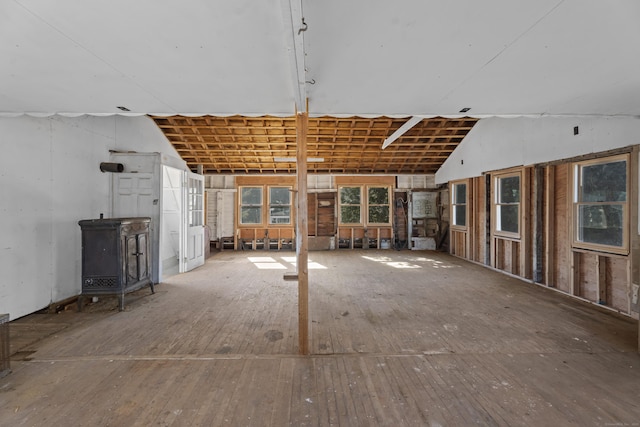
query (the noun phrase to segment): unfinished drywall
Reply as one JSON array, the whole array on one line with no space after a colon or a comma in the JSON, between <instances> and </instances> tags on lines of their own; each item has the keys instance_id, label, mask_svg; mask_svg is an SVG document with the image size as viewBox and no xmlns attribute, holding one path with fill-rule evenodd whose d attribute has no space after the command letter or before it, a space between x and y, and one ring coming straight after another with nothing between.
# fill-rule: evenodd
<instances>
[{"instance_id":1,"label":"unfinished drywall","mask_svg":"<svg viewBox=\"0 0 640 427\"><path fill-rule=\"evenodd\" d=\"M109 150L159 152L178 158L177 153L148 117L125 117L121 116L99 117L82 116L74 118L55 116L43 118L21 116L14 118L0 118L0 141L3 151L0 161L0 234L2 238L0 246L0 313L8 313L14 319L46 307L50 304L78 294L81 288L81 248L79 219L95 218L102 214L110 216L110 174L99 172L99 162L109 161Z\"/></svg>"},{"instance_id":2,"label":"unfinished drywall","mask_svg":"<svg viewBox=\"0 0 640 427\"><path fill-rule=\"evenodd\" d=\"M487 118L479 121L436 173L436 184L444 183L455 180L479 176L484 172L524 165L530 165L547 162L634 145L640 143L640 118L634 117L549 117L529 118ZM577 135L573 134L577 126Z\"/></svg>"}]
</instances>

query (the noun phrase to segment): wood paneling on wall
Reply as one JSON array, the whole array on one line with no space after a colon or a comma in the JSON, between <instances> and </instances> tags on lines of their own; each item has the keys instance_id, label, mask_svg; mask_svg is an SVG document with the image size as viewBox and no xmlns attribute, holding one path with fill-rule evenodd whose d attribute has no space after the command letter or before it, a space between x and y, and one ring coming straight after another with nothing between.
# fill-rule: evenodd
<instances>
[{"instance_id":1,"label":"wood paneling on wall","mask_svg":"<svg viewBox=\"0 0 640 427\"><path fill-rule=\"evenodd\" d=\"M627 224L631 238L631 254L613 254L600 251L573 247L573 219L572 160L551 164L516 168L505 171L497 171L467 180L468 198L467 229L454 227L450 232L450 253L538 283L638 318L637 308L632 307L632 277L638 267L632 268L632 259L639 258L637 204L638 181L638 146L627 149L633 153L630 157L628 175L630 182L627 202L630 206L630 219ZM494 175L506 172L521 174L521 227L519 236L505 236L494 233L493 187L489 194L487 180L494 180ZM609 157L612 153L603 153L596 157Z\"/></svg>"},{"instance_id":2,"label":"wood paneling on wall","mask_svg":"<svg viewBox=\"0 0 640 427\"><path fill-rule=\"evenodd\" d=\"M570 230L571 212L569 188L569 174L570 166L566 164L554 166L554 206L552 219L554 226L553 240L554 244L553 257L553 262L550 267L553 280L549 285L553 286L565 292L570 293L571 275L571 269L566 267L571 265L571 239Z\"/></svg>"}]
</instances>

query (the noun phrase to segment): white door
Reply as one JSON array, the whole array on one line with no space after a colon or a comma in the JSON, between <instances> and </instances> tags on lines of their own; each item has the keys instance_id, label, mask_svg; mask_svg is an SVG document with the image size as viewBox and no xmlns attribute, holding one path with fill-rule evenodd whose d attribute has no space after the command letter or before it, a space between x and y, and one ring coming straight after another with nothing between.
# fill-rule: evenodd
<instances>
[{"instance_id":1,"label":"white door","mask_svg":"<svg viewBox=\"0 0 640 427\"><path fill-rule=\"evenodd\" d=\"M204 212L204 176L188 172L186 174L186 184L184 187L186 190L186 225L187 229L184 255L187 257L184 260L183 271L189 271L199 266L204 264L205 253Z\"/></svg>"},{"instance_id":2,"label":"white door","mask_svg":"<svg viewBox=\"0 0 640 427\"><path fill-rule=\"evenodd\" d=\"M205 192L207 197L206 198L207 205L205 223L210 229L210 241L218 240L217 228L218 215L217 207L218 199L218 190L206 189Z\"/></svg>"},{"instance_id":3,"label":"white door","mask_svg":"<svg viewBox=\"0 0 640 427\"><path fill-rule=\"evenodd\" d=\"M234 192L229 190L207 189L207 215L206 224L211 228L211 240L216 240L220 241L223 238L233 237L234 233L235 203Z\"/></svg>"},{"instance_id":4,"label":"white door","mask_svg":"<svg viewBox=\"0 0 640 427\"><path fill-rule=\"evenodd\" d=\"M235 200L234 193L226 191L224 192L219 192L218 197L218 238L234 237Z\"/></svg>"},{"instance_id":5,"label":"white door","mask_svg":"<svg viewBox=\"0 0 640 427\"><path fill-rule=\"evenodd\" d=\"M162 167L163 179L163 188L161 204L162 210L160 244L160 260L164 277L178 274L180 270L180 256L183 228L183 190L182 188L184 171L163 165Z\"/></svg>"},{"instance_id":6,"label":"white door","mask_svg":"<svg viewBox=\"0 0 640 427\"><path fill-rule=\"evenodd\" d=\"M150 229L152 268L152 278L153 282L158 283L161 279L161 272L159 264L157 251L159 246L159 241L158 225L160 218L160 213L158 204L160 196L156 182L158 178L152 173L113 173L112 211L113 217L151 217Z\"/></svg>"}]
</instances>

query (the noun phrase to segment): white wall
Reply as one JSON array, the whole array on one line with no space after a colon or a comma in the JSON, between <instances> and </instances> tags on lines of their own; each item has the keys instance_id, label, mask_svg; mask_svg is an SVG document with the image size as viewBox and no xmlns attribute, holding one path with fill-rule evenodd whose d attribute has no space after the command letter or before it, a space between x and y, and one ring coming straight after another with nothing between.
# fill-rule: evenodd
<instances>
[{"instance_id":1,"label":"white wall","mask_svg":"<svg viewBox=\"0 0 640 427\"><path fill-rule=\"evenodd\" d=\"M520 165L529 165L563 159L633 145L640 144L640 117L553 117L523 118L489 118L480 120L436 173L436 180L438 184L458 179L479 176L484 172L492 171ZM574 135L573 130L576 125L579 129L579 135Z\"/></svg>"},{"instance_id":2,"label":"white wall","mask_svg":"<svg viewBox=\"0 0 640 427\"><path fill-rule=\"evenodd\" d=\"M50 304L78 294L81 289L81 237L78 220L88 218L97 218L100 213L110 216L110 174L99 172L99 162L109 161L109 150L129 150L141 152L158 152L175 157L179 156L152 120L146 117L96 117L84 116L73 118L54 116L43 118L21 116L14 118L0 118L0 223L0 313L8 313L14 319L46 307Z\"/></svg>"}]
</instances>

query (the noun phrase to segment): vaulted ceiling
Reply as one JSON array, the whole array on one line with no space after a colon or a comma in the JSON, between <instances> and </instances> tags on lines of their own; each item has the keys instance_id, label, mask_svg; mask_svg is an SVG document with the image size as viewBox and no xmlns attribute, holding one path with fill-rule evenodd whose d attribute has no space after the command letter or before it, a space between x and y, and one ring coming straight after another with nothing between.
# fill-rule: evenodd
<instances>
[{"instance_id":1,"label":"vaulted ceiling","mask_svg":"<svg viewBox=\"0 0 640 427\"><path fill-rule=\"evenodd\" d=\"M435 116L451 119L452 128L469 127L470 117L535 115L640 115L640 3L635 0L541 0L522 2L507 0L476 1L266 0L186 0L174 2L110 0L105 2L30 0L0 2L0 115L101 114L152 115L186 160L201 162L211 171L247 171L278 172L292 167L268 163L273 151L290 153L287 141L247 139L248 146L233 146L249 155L239 166L230 153L223 159L224 144L208 138L225 128L241 141L238 120L247 124L247 134L272 125L277 117L283 119L280 135L290 131L289 119L298 110L307 110L318 133L309 140L318 156L329 158L332 145L347 144L322 170L349 170L353 155L365 154L358 171L427 171L431 166L420 169L405 152L415 151L416 157L437 159L455 145L455 136L437 147L426 131L434 127L430 122ZM425 118L404 140L396 141L392 159L386 151L369 156L369 151L410 117ZM321 135L333 121L335 140ZM342 126L352 127L351 138L343 140ZM201 124L209 121L218 127L205 130ZM194 117L192 126L183 118L178 115ZM272 144L265 152L259 144ZM360 132L372 135L362 140Z\"/></svg>"}]
</instances>

